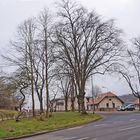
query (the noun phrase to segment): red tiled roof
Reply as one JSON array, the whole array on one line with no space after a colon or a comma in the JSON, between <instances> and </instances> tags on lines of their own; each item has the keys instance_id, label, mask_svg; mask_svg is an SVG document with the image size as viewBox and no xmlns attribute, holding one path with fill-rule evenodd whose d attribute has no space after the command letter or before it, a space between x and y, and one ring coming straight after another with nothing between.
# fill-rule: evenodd
<instances>
[{"instance_id":1,"label":"red tiled roof","mask_svg":"<svg viewBox=\"0 0 140 140\"><path fill-rule=\"evenodd\" d=\"M120 98L116 96L114 93L110 92L106 92L106 93L101 94L97 96L94 100L94 104L99 104L104 98L109 97L117 97L120 101L123 102L121 99L119 99ZM93 102L91 99L88 104L92 104Z\"/></svg>"}]
</instances>

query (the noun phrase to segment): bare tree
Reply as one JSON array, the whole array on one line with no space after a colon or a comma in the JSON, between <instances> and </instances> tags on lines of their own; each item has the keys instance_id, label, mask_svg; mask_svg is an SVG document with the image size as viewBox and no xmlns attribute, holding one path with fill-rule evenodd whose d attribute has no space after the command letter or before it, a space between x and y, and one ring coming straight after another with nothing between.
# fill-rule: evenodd
<instances>
[{"instance_id":1,"label":"bare tree","mask_svg":"<svg viewBox=\"0 0 140 140\"><path fill-rule=\"evenodd\" d=\"M133 39L133 48L127 50L125 57L126 58L124 62L123 60L123 63L117 67L117 65L114 69L114 71L116 71L122 75L122 76L126 81L132 93L135 97L139 99L139 111L140 109L140 37L136 37L138 38Z\"/></svg>"},{"instance_id":2,"label":"bare tree","mask_svg":"<svg viewBox=\"0 0 140 140\"><path fill-rule=\"evenodd\" d=\"M43 47L43 49L44 53L42 58L43 58L45 73L45 82L46 86L45 84L46 96L46 116L48 119L49 115L49 99L50 101L49 96L49 81L50 81L52 77L50 73L51 69L53 65L54 60L53 56L53 52L52 51L53 47L51 41L51 34L50 29L51 31L52 22L51 17L47 9L45 9L40 13L39 20L39 26L40 34L41 38L39 39Z\"/></svg>"},{"instance_id":3,"label":"bare tree","mask_svg":"<svg viewBox=\"0 0 140 140\"><path fill-rule=\"evenodd\" d=\"M31 83L28 76L27 71L25 70L18 69L16 72L12 73L11 77L10 78L11 82L13 82L16 86L16 88L14 94L19 97L18 98L17 106L16 106L19 110L19 112L15 119L17 121L19 121L21 116L24 114L24 110L23 112L22 108L26 103L26 98L29 90L28 90L31 84Z\"/></svg>"},{"instance_id":4,"label":"bare tree","mask_svg":"<svg viewBox=\"0 0 140 140\"><path fill-rule=\"evenodd\" d=\"M44 112L43 105L43 94L45 87L45 65L43 55L44 57L44 49L38 40L37 42L36 40L36 44L34 48L35 54L34 61L33 61L34 77L34 81L35 91L36 91L40 106L40 113L43 113Z\"/></svg>"},{"instance_id":5,"label":"bare tree","mask_svg":"<svg viewBox=\"0 0 140 140\"><path fill-rule=\"evenodd\" d=\"M23 107L26 100L26 95L27 95L29 90L28 90L31 84L31 83L28 76L27 71L25 70L18 69L16 72L12 73L11 79L14 84L15 82L16 88L16 92L14 94L18 93L18 96L19 94L21 98L19 100L19 106L20 112L22 111L22 107Z\"/></svg>"},{"instance_id":6,"label":"bare tree","mask_svg":"<svg viewBox=\"0 0 140 140\"><path fill-rule=\"evenodd\" d=\"M73 76L76 82L76 84L78 91L78 98L81 109L80 109L82 113L86 113L85 108L84 102L85 92L85 87L87 80L91 75L99 73L100 74L104 74L108 67L112 66L112 65L118 61L119 61L119 56L121 52L122 48L122 42L120 38L120 35L121 31L116 28L114 24L113 20L108 20L110 21L103 22L100 18L94 11L90 12L89 12L85 9L76 3L72 1L66 0L61 0L61 1L58 5L59 10L58 15L60 20L57 24L55 28L56 29L55 34L55 38L54 42L57 46L57 57L59 62L57 63L62 64L62 68L66 65L70 68L73 74Z\"/></svg>"},{"instance_id":7,"label":"bare tree","mask_svg":"<svg viewBox=\"0 0 140 140\"><path fill-rule=\"evenodd\" d=\"M35 116L35 109L34 92L34 66L33 68L35 54L34 50L35 42L34 42L36 34L36 28L37 30L35 23L35 19L33 18L26 20L18 27L16 39L13 41L11 41L11 44L12 48L10 53L9 51L9 56L2 56L11 63L9 64L16 66L16 68L22 70L26 71L27 76L28 74L28 79L31 83L32 107L33 116Z\"/></svg>"},{"instance_id":8,"label":"bare tree","mask_svg":"<svg viewBox=\"0 0 140 140\"><path fill-rule=\"evenodd\" d=\"M8 74L6 75L1 75L0 78L0 108L3 109L14 109L12 110L16 109L16 108L18 105L17 99L17 95L15 93L17 88L15 82L13 82Z\"/></svg>"},{"instance_id":9,"label":"bare tree","mask_svg":"<svg viewBox=\"0 0 140 140\"><path fill-rule=\"evenodd\" d=\"M59 87L61 91L63 94L65 101L65 110L67 113L68 109L68 103L70 96L70 87L71 81L70 77L65 77L67 76L63 77L59 77L60 85Z\"/></svg>"},{"instance_id":10,"label":"bare tree","mask_svg":"<svg viewBox=\"0 0 140 140\"><path fill-rule=\"evenodd\" d=\"M45 90L46 92L46 117L48 117L49 113L49 83L51 80L52 75L49 73L51 73L51 69L53 65L54 59L52 50L53 48L50 37L50 32L52 21L51 23L50 16L48 10L44 9L40 14L38 17L29 19L24 21L18 28L17 34L17 38L11 43L13 48L14 53L13 51L9 56L5 57L12 65L16 65L19 69L26 71L29 80L31 84L30 85L32 94L32 104L33 116L35 116L35 102L34 97L36 92L39 100L40 106L40 112L43 112L43 94Z\"/></svg>"},{"instance_id":11,"label":"bare tree","mask_svg":"<svg viewBox=\"0 0 140 140\"><path fill-rule=\"evenodd\" d=\"M0 107L4 102L3 107L4 108L6 108L7 105L7 109L11 107L11 109L15 109L16 110L20 109L20 113L22 109L22 108L25 104L25 100L27 92L23 91L26 89L27 91L27 86L28 88L30 84L28 80L26 75L25 74L25 70L24 72L20 70L21 71L17 71L13 73L4 75L0 77L0 87L1 85L0 92L2 96L1 97L2 100L1 101Z\"/></svg>"}]
</instances>

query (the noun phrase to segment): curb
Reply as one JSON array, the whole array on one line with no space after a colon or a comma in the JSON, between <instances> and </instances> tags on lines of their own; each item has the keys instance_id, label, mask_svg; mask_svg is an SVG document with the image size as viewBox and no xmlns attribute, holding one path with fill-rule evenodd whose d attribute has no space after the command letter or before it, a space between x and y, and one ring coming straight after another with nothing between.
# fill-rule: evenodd
<instances>
[{"instance_id":1,"label":"curb","mask_svg":"<svg viewBox=\"0 0 140 140\"><path fill-rule=\"evenodd\" d=\"M103 117L104 116L100 115L101 117L95 120L87 122L80 124L76 124L78 125L74 124L76 125L66 126L61 128L50 130L46 131L48 130L39 132L34 132L31 134L24 135L15 137L12 137L0 139L1 140L15 140L24 138L36 136L44 134L58 131L66 129L75 127L80 126L87 124L89 124L97 121L102 119Z\"/></svg>"}]
</instances>

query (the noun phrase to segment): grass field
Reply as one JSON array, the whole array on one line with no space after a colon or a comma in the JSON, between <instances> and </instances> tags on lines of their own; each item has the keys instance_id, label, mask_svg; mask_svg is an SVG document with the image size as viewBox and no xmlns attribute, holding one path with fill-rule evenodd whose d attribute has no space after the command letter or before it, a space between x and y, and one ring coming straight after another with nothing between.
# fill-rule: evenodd
<instances>
[{"instance_id":1,"label":"grass field","mask_svg":"<svg viewBox=\"0 0 140 140\"><path fill-rule=\"evenodd\" d=\"M9 137L21 136L22 135L29 134L40 131L46 130L52 130L58 128L62 128L64 127L77 125L88 122L96 120L101 118L102 117L97 114L95 114L81 115L80 113L74 112L62 112L58 113L54 113L52 117L48 120L40 121L39 119L35 118L30 118L22 119L21 121L17 122L14 120L1 121L0 124L0 138Z\"/></svg>"}]
</instances>

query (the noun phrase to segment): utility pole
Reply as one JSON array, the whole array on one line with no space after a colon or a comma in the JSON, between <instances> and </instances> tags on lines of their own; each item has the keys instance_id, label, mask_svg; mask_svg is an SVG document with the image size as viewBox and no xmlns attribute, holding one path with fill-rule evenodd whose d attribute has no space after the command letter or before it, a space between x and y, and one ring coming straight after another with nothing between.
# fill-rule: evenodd
<instances>
[{"instance_id":1,"label":"utility pole","mask_svg":"<svg viewBox=\"0 0 140 140\"><path fill-rule=\"evenodd\" d=\"M91 76L91 80L92 92L92 105L93 103L92 109L94 115L95 108L94 103L94 91L93 87L94 89L93 84L93 76Z\"/></svg>"},{"instance_id":2,"label":"utility pole","mask_svg":"<svg viewBox=\"0 0 140 140\"><path fill-rule=\"evenodd\" d=\"M108 103L107 107L107 111L109 111L109 97L108 92L108 88L103 86L102 88L106 89L107 97L108 102L107 105Z\"/></svg>"}]
</instances>

